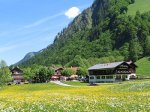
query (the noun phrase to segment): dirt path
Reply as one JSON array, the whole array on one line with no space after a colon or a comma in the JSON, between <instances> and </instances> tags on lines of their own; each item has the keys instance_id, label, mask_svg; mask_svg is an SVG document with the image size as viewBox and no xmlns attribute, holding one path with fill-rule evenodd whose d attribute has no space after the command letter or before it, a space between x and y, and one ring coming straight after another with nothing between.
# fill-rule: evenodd
<instances>
[{"instance_id":1,"label":"dirt path","mask_svg":"<svg viewBox=\"0 0 150 112\"><path fill-rule=\"evenodd\" d=\"M51 83L52 83L63 86L70 86L72 85L65 84L59 81L51 81Z\"/></svg>"}]
</instances>

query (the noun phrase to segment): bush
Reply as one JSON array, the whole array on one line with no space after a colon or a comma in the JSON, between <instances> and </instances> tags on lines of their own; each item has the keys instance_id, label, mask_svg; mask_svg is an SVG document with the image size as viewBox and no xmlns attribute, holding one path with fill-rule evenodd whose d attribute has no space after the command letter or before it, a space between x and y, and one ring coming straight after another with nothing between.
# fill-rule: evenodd
<instances>
[{"instance_id":1,"label":"bush","mask_svg":"<svg viewBox=\"0 0 150 112\"><path fill-rule=\"evenodd\" d=\"M75 71L71 70L73 69L68 68L62 71L62 73L63 76L70 76L75 74Z\"/></svg>"},{"instance_id":2,"label":"bush","mask_svg":"<svg viewBox=\"0 0 150 112\"><path fill-rule=\"evenodd\" d=\"M79 76L86 76L88 73L87 69L83 68L80 68L78 69L76 74Z\"/></svg>"}]
</instances>

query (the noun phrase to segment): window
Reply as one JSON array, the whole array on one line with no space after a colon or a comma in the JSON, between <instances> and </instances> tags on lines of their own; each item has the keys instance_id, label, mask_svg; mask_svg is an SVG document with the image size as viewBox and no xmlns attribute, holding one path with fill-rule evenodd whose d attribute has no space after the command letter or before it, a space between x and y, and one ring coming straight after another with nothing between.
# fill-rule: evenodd
<instances>
[{"instance_id":1,"label":"window","mask_svg":"<svg viewBox=\"0 0 150 112\"><path fill-rule=\"evenodd\" d=\"M102 76L102 79L105 79L105 76Z\"/></svg>"},{"instance_id":2,"label":"window","mask_svg":"<svg viewBox=\"0 0 150 112\"><path fill-rule=\"evenodd\" d=\"M98 79L101 79L101 77L99 76L95 77Z\"/></svg>"},{"instance_id":3,"label":"window","mask_svg":"<svg viewBox=\"0 0 150 112\"><path fill-rule=\"evenodd\" d=\"M94 79L93 75L91 78L90 76L90 79Z\"/></svg>"},{"instance_id":4,"label":"window","mask_svg":"<svg viewBox=\"0 0 150 112\"><path fill-rule=\"evenodd\" d=\"M106 79L113 79L113 76L106 76Z\"/></svg>"},{"instance_id":5,"label":"window","mask_svg":"<svg viewBox=\"0 0 150 112\"><path fill-rule=\"evenodd\" d=\"M93 71L90 71L90 75L93 75Z\"/></svg>"}]
</instances>

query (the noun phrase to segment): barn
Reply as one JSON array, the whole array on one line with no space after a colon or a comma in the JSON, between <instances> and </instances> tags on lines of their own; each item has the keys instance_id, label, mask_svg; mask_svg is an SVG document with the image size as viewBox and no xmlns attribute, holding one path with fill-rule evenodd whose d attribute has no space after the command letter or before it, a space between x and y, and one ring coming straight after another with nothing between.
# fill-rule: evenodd
<instances>
[{"instance_id":1,"label":"barn","mask_svg":"<svg viewBox=\"0 0 150 112\"><path fill-rule=\"evenodd\" d=\"M135 78L136 78L136 67L137 67L132 61L128 62L123 61L121 62L116 62L110 63L98 64L93 66L88 69L89 73L89 82L92 83L98 83L113 82L128 80Z\"/></svg>"}]
</instances>

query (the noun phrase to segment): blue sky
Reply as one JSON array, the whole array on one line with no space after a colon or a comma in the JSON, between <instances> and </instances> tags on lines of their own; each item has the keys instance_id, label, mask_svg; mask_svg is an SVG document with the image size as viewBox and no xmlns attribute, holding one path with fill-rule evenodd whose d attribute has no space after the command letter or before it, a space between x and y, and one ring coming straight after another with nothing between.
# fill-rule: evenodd
<instances>
[{"instance_id":1,"label":"blue sky","mask_svg":"<svg viewBox=\"0 0 150 112\"><path fill-rule=\"evenodd\" d=\"M6 61L8 65L16 63L18 61L24 57L26 53L36 51L38 51L46 47L54 41L55 35L59 32L71 22L75 16L91 5L94 0L0 0L0 59L2 59Z\"/></svg>"}]
</instances>

